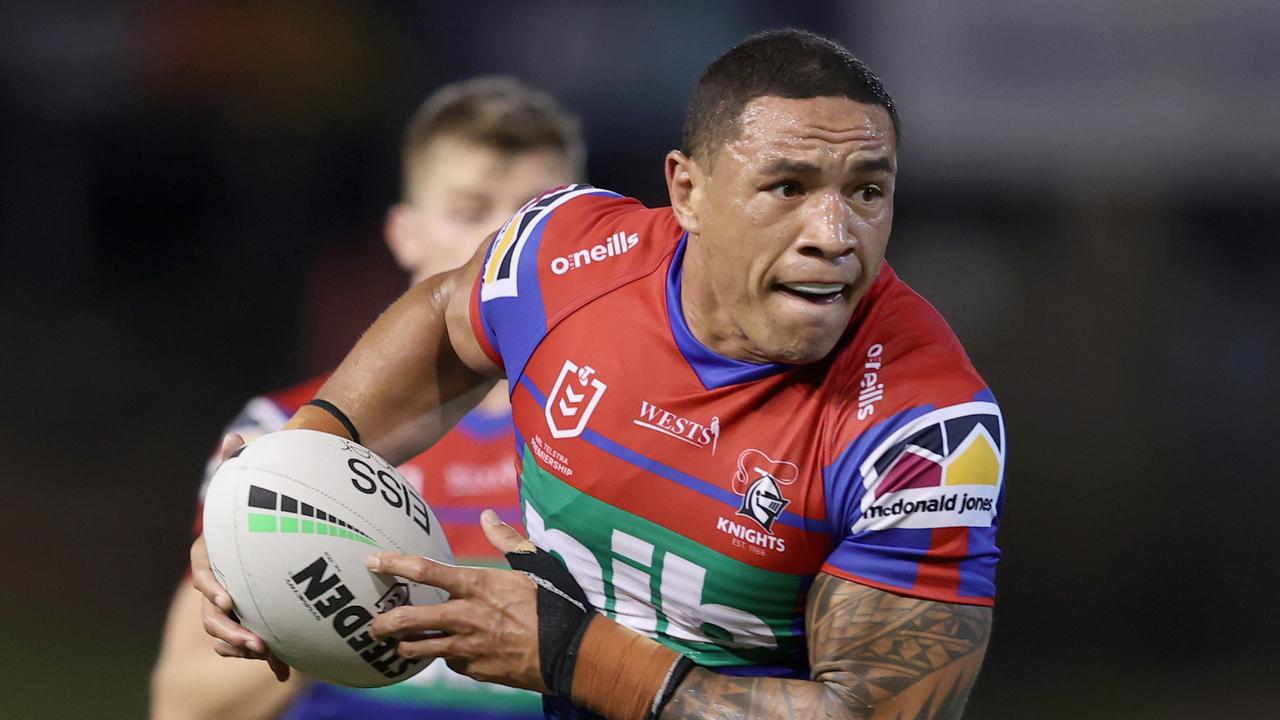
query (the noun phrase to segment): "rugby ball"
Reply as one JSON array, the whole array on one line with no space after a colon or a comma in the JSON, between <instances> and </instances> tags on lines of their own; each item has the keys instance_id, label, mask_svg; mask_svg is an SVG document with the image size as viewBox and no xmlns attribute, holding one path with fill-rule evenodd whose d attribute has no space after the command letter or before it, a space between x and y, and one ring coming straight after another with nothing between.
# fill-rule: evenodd
<instances>
[{"instance_id":1,"label":"rugby ball","mask_svg":"<svg viewBox=\"0 0 1280 720\"><path fill-rule=\"evenodd\" d=\"M423 605L444 602L448 596L441 589L371 572L363 564L370 553L389 549L453 563L453 555L436 517L419 492L394 467L363 446L329 433L297 429L265 434L244 446L218 468L211 480L204 503L203 532L214 575L231 596L240 623L263 638L272 652L287 664L313 678L354 687L375 687L396 683L424 669L426 662L399 657L394 640L374 640L368 626L377 615L404 604Z\"/></svg>"}]
</instances>

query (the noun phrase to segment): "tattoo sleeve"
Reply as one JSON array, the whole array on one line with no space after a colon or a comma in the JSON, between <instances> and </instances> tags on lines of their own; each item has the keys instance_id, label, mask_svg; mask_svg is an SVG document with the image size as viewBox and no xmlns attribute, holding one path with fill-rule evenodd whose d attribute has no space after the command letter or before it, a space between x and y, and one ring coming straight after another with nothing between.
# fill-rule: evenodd
<instances>
[{"instance_id":1,"label":"tattoo sleeve","mask_svg":"<svg viewBox=\"0 0 1280 720\"><path fill-rule=\"evenodd\" d=\"M984 656L991 627L991 608L943 603L899 596L821 573L811 588L806 610L811 680L729 677L699 668L690 673L661 715L662 720L702 718L721 720L752 718L906 718L926 720L959 718Z\"/></svg>"}]
</instances>

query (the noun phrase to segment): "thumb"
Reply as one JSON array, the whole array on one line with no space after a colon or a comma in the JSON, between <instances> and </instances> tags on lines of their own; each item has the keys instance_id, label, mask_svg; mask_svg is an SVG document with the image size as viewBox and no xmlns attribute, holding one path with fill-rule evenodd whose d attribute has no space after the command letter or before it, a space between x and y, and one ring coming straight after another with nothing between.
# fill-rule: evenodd
<instances>
[{"instance_id":1,"label":"thumb","mask_svg":"<svg viewBox=\"0 0 1280 720\"><path fill-rule=\"evenodd\" d=\"M485 509L481 515L481 525L488 540L498 551L505 555L512 552L531 553L536 552L536 547L513 528L509 525L503 522L495 511L491 509Z\"/></svg>"},{"instance_id":2,"label":"thumb","mask_svg":"<svg viewBox=\"0 0 1280 720\"><path fill-rule=\"evenodd\" d=\"M245 441L241 435L235 432L229 432L222 439L219 449L219 461L226 461L235 451L245 444Z\"/></svg>"}]
</instances>

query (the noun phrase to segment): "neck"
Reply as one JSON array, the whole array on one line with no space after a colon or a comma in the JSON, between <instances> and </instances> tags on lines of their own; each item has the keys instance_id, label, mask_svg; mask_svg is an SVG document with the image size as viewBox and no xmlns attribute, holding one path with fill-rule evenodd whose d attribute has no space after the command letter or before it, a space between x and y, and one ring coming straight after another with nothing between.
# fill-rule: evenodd
<instances>
[{"instance_id":1,"label":"neck","mask_svg":"<svg viewBox=\"0 0 1280 720\"><path fill-rule=\"evenodd\" d=\"M728 304L719 293L713 282L712 259L704 257L696 237L691 233L687 241L682 261L680 294L684 319L690 331L697 340L713 352L726 357L751 362L766 363L770 361L751 350L750 340L737 326L728 310Z\"/></svg>"}]
</instances>

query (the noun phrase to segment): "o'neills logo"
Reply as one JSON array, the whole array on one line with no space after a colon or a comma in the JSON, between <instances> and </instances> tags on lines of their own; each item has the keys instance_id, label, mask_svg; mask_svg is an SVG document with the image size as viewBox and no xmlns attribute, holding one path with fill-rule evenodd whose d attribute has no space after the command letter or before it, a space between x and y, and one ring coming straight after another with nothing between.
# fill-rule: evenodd
<instances>
[{"instance_id":1,"label":"o'neills logo","mask_svg":"<svg viewBox=\"0 0 1280 720\"><path fill-rule=\"evenodd\" d=\"M784 461L775 461L759 450L749 449L740 454L737 469L732 484L733 491L743 497L742 505L736 514L753 519L772 535L771 525L791 501L783 496L781 487L794 483L798 476L798 469L795 464Z\"/></svg>"},{"instance_id":2,"label":"o'neills logo","mask_svg":"<svg viewBox=\"0 0 1280 720\"><path fill-rule=\"evenodd\" d=\"M594 262L599 262L627 252L638 245L639 239L638 235L634 233L628 234L620 230L601 243L588 248L576 251L569 255L551 259L550 268L555 275L563 275L572 270L587 266Z\"/></svg>"},{"instance_id":3,"label":"o'neills logo","mask_svg":"<svg viewBox=\"0 0 1280 720\"><path fill-rule=\"evenodd\" d=\"M303 601L317 619L328 620L334 632L371 667L389 678L399 678L423 659L402 659L397 653L398 640L392 637L377 643L366 626L373 620L374 612L354 602L354 594L341 580L340 575L330 567L328 554L319 557L305 568L292 575L286 581L297 597ZM408 602L408 585L396 582L377 602L376 612L380 614Z\"/></svg>"},{"instance_id":4,"label":"o'neills logo","mask_svg":"<svg viewBox=\"0 0 1280 720\"><path fill-rule=\"evenodd\" d=\"M868 348L863 375L858 385L859 393L857 418L862 421L873 415L875 409L874 404L884 397L884 384L880 382L880 371L882 366L883 346L877 342Z\"/></svg>"}]
</instances>

